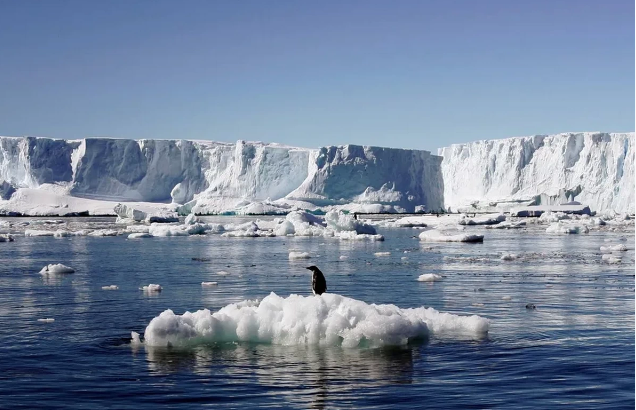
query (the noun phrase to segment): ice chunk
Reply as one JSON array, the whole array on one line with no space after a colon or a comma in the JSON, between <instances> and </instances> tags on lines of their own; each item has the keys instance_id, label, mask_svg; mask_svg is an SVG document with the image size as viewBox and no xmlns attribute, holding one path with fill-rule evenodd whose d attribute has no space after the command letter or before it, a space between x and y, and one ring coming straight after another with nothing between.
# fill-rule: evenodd
<instances>
[{"instance_id":1,"label":"ice chunk","mask_svg":"<svg viewBox=\"0 0 636 410\"><path fill-rule=\"evenodd\" d=\"M495 214L493 215L487 215L479 217L472 218L468 218L466 215L462 215L462 219L457 224L464 225L495 225L506 220L506 216L503 214Z\"/></svg>"},{"instance_id":2,"label":"ice chunk","mask_svg":"<svg viewBox=\"0 0 636 410\"><path fill-rule=\"evenodd\" d=\"M146 212L139 210L127 205L119 203L114 208L115 214L121 218L123 218L139 222L145 220L147 216Z\"/></svg>"},{"instance_id":3,"label":"ice chunk","mask_svg":"<svg viewBox=\"0 0 636 410\"><path fill-rule=\"evenodd\" d=\"M143 286L143 287L139 289L142 290L146 292L158 292L162 291L163 288L158 284L150 284L146 286Z\"/></svg>"},{"instance_id":4,"label":"ice chunk","mask_svg":"<svg viewBox=\"0 0 636 410\"><path fill-rule=\"evenodd\" d=\"M607 253L616 252L626 251L629 249L623 244L616 244L618 245L601 246L600 248L601 252Z\"/></svg>"},{"instance_id":5,"label":"ice chunk","mask_svg":"<svg viewBox=\"0 0 636 410\"><path fill-rule=\"evenodd\" d=\"M289 258L290 260L299 259L307 259L311 258L311 255L309 253L305 252L297 252L293 251L289 253Z\"/></svg>"},{"instance_id":6,"label":"ice chunk","mask_svg":"<svg viewBox=\"0 0 636 410\"><path fill-rule=\"evenodd\" d=\"M45 323L52 323L56 320L53 318L40 318L42 319L37 319L38 322Z\"/></svg>"},{"instance_id":7,"label":"ice chunk","mask_svg":"<svg viewBox=\"0 0 636 410\"><path fill-rule=\"evenodd\" d=\"M419 276L417 280L421 282L430 282L439 281L443 279L442 275L431 273L427 273L429 274L423 274Z\"/></svg>"},{"instance_id":8,"label":"ice chunk","mask_svg":"<svg viewBox=\"0 0 636 410\"><path fill-rule=\"evenodd\" d=\"M54 231L36 230L27 229L26 231L25 229L24 235L27 237L33 237L50 236L54 236L55 232Z\"/></svg>"},{"instance_id":9,"label":"ice chunk","mask_svg":"<svg viewBox=\"0 0 636 410\"><path fill-rule=\"evenodd\" d=\"M560 222L556 222L551 224L546 230L547 233L566 234L570 234L589 233L589 229L585 226L571 225Z\"/></svg>"},{"instance_id":10,"label":"ice chunk","mask_svg":"<svg viewBox=\"0 0 636 410\"><path fill-rule=\"evenodd\" d=\"M419 236L420 240L424 241L439 242L483 242L484 237L485 236L481 235L459 234L455 235L446 234L440 231L436 230L429 230L422 232Z\"/></svg>"},{"instance_id":11,"label":"ice chunk","mask_svg":"<svg viewBox=\"0 0 636 410\"><path fill-rule=\"evenodd\" d=\"M140 233L133 233L129 234L127 238L130 239L134 239L151 238L154 236L148 233L138 232Z\"/></svg>"},{"instance_id":12,"label":"ice chunk","mask_svg":"<svg viewBox=\"0 0 636 410\"><path fill-rule=\"evenodd\" d=\"M0 242L13 242L14 240L13 236L9 234L0 234Z\"/></svg>"},{"instance_id":13,"label":"ice chunk","mask_svg":"<svg viewBox=\"0 0 636 410\"><path fill-rule=\"evenodd\" d=\"M391 254L391 252L376 252L373 254L377 257L390 256Z\"/></svg>"},{"instance_id":14,"label":"ice chunk","mask_svg":"<svg viewBox=\"0 0 636 410\"><path fill-rule=\"evenodd\" d=\"M208 287L217 286L218 284L218 282L214 282L210 281L211 282L201 282L202 287Z\"/></svg>"},{"instance_id":15,"label":"ice chunk","mask_svg":"<svg viewBox=\"0 0 636 410\"><path fill-rule=\"evenodd\" d=\"M290 345L341 345L345 347L395 345L404 345L411 340L425 338L432 334L481 337L489 331L489 320L476 316L461 316L439 312L432 308L402 309L393 305L377 305L331 293L306 297L294 295L284 298L272 293L261 301L246 301L229 305L214 313L206 309L177 315L170 309L151 320L144 333L146 344L150 346L188 346L218 342L235 342L244 341Z\"/></svg>"},{"instance_id":16,"label":"ice chunk","mask_svg":"<svg viewBox=\"0 0 636 410\"><path fill-rule=\"evenodd\" d=\"M610 264L618 264L622 262L622 260L620 256L612 254L603 254L602 257L602 261L606 262Z\"/></svg>"},{"instance_id":17,"label":"ice chunk","mask_svg":"<svg viewBox=\"0 0 636 410\"><path fill-rule=\"evenodd\" d=\"M101 289L104 290L117 290L119 289L117 285L110 285L108 286L102 286Z\"/></svg>"},{"instance_id":18,"label":"ice chunk","mask_svg":"<svg viewBox=\"0 0 636 410\"><path fill-rule=\"evenodd\" d=\"M522 228L526 226L526 221L507 221L494 225L488 225L484 227L487 229L518 229Z\"/></svg>"},{"instance_id":19,"label":"ice chunk","mask_svg":"<svg viewBox=\"0 0 636 410\"><path fill-rule=\"evenodd\" d=\"M131 331L131 344L136 345L140 345L142 344L139 333L133 331L132 333Z\"/></svg>"},{"instance_id":20,"label":"ice chunk","mask_svg":"<svg viewBox=\"0 0 636 410\"><path fill-rule=\"evenodd\" d=\"M75 271L74 269L65 265L61 264L49 264L41 269L40 273L43 274L65 274L74 273Z\"/></svg>"},{"instance_id":21,"label":"ice chunk","mask_svg":"<svg viewBox=\"0 0 636 410\"><path fill-rule=\"evenodd\" d=\"M347 231L354 231L359 234L375 235L377 232L373 226L365 223L354 218L352 215L333 210L325 215L326 226L336 232Z\"/></svg>"},{"instance_id":22,"label":"ice chunk","mask_svg":"<svg viewBox=\"0 0 636 410\"><path fill-rule=\"evenodd\" d=\"M503 261L512 261L517 259L518 257L518 255L513 253L505 253L507 254L503 254L500 259Z\"/></svg>"}]
</instances>

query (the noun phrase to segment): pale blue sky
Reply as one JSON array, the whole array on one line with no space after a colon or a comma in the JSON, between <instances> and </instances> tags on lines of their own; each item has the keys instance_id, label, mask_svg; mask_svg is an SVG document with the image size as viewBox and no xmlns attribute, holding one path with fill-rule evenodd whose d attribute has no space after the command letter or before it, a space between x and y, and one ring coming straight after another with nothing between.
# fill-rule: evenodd
<instances>
[{"instance_id":1,"label":"pale blue sky","mask_svg":"<svg viewBox=\"0 0 636 410\"><path fill-rule=\"evenodd\" d=\"M268 141L308 147L349 143L434 150L448 144L483 139L571 131L634 131L634 2L626 0L472 1L287 1L193 1L132 0L128 1L0 0L0 135L29 135L71 138L106 136L125 138L178 138L232 141L239 139Z\"/></svg>"}]
</instances>

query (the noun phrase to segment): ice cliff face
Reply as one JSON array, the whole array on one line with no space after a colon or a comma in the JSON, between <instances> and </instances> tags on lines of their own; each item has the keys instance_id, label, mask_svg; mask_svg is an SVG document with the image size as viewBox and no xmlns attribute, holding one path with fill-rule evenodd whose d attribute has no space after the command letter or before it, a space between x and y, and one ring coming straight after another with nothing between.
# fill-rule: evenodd
<instances>
[{"instance_id":1,"label":"ice cliff face","mask_svg":"<svg viewBox=\"0 0 636 410\"><path fill-rule=\"evenodd\" d=\"M354 146L330 147L314 150L270 144L238 142L234 144L183 140L132 140L97 138L71 141L26 137L22 138L0 137L0 180L4 199L16 188L38 188L44 184L57 184L65 187L71 196L116 201L173 202L182 204L197 198L213 198L217 197L256 200L289 198L320 204L337 204L349 202L393 204L411 211L419 204L429 209L439 209L442 205L441 159L427 152L384 148Z\"/></svg>"},{"instance_id":2,"label":"ice cliff face","mask_svg":"<svg viewBox=\"0 0 636 410\"><path fill-rule=\"evenodd\" d=\"M440 167L441 158L432 155L426 151L421 151L349 145L342 147L326 147L312 153L311 168L305 181L286 198L310 200L318 204L346 203L350 202L391 204L400 206L410 211L417 205L422 204L428 209L440 210L443 203L443 185Z\"/></svg>"},{"instance_id":3,"label":"ice cliff face","mask_svg":"<svg viewBox=\"0 0 636 410\"><path fill-rule=\"evenodd\" d=\"M453 209L478 201L530 200L543 204L556 204L574 200L590 206L591 210L600 211L634 212L634 133L611 134L605 133L567 133L547 136L537 136L484 141L453 145L439 149L438 154L443 157L442 168L444 184L444 206Z\"/></svg>"}]
</instances>

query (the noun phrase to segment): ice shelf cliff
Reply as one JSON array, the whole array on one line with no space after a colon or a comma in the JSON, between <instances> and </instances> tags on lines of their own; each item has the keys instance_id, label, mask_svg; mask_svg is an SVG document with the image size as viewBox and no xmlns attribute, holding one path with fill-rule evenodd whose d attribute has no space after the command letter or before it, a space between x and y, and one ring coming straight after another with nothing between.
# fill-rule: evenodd
<instances>
[{"instance_id":1,"label":"ice shelf cliff","mask_svg":"<svg viewBox=\"0 0 636 410\"><path fill-rule=\"evenodd\" d=\"M72 140L26 137L0 137L0 209L18 212L24 207L35 209L33 202L50 201L54 195L59 207L69 207L59 200L60 196L102 201L171 202L207 213L248 204L252 201L279 201L278 205L291 207L288 203L301 203L307 206L327 206L353 203L387 205L398 211L413 211L417 207L438 211L443 205L443 185L440 165L441 158L424 151L346 145L315 150L254 142L239 141L235 144L201 141L171 140L134 140L99 138ZM204 207L214 201L221 199L224 206ZM47 214L46 208L38 207L36 214ZM48 192L43 196L34 194L33 190Z\"/></svg>"},{"instance_id":2,"label":"ice shelf cliff","mask_svg":"<svg viewBox=\"0 0 636 410\"><path fill-rule=\"evenodd\" d=\"M444 201L446 209L457 210L472 206L476 208L493 206L497 203L514 201L545 205L552 205L576 201L589 206L594 211L634 212L634 133L564 133L555 135L542 135L456 144L438 150L438 155L443 157L442 168L444 187Z\"/></svg>"},{"instance_id":3,"label":"ice shelf cliff","mask_svg":"<svg viewBox=\"0 0 636 410\"><path fill-rule=\"evenodd\" d=\"M439 150L439 157L424 151L349 145L309 149L257 142L230 143L178 140L135 140L100 138L73 140L27 137L0 137L0 213L36 215L112 214L117 201L161 205L183 213L286 213L294 209L325 210L334 207L365 212L401 212L495 208L503 211L502 204L555 205L577 201L596 211L634 212L634 133L613 134L601 133L568 133L559 135L525 137L457 144Z\"/></svg>"}]
</instances>

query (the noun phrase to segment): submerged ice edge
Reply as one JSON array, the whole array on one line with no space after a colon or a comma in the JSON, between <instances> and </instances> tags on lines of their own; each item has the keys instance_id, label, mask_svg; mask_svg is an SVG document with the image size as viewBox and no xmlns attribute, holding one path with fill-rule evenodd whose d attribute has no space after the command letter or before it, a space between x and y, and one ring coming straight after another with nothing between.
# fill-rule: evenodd
<instances>
[{"instance_id":1,"label":"submerged ice edge","mask_svg":"<svg viewBox=\"0 0 636 410\"><path fill-rule=\"evenodd\" d=\"M294 294L282 298L273 292L262 300L250 300L228 305L214 313L207 309L177 315L171 310L166 310L150 321L144 332L143 343L138 333L132 331L132 343L160 347L181 347L220 342L255 342L288 345L339 345L345 347L376 347L386 345L404 345L414 340L424 339L432 335L455 336L481 338L489 332L490 320L476 315L463 316L446 313L424 307L403 309L391 304L377 305L331 293L306 297Z\"/></svg>"}]
</instances>

